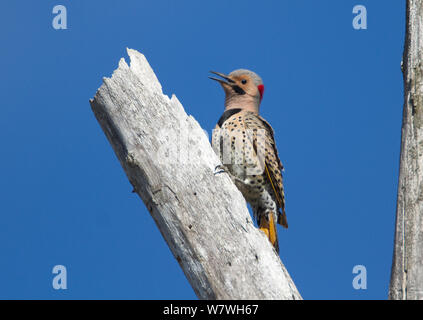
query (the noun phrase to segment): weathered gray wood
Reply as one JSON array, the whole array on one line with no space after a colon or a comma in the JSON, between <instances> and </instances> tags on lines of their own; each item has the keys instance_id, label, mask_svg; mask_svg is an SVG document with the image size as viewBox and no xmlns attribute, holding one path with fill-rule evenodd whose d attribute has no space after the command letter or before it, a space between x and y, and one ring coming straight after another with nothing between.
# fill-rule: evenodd
<instances>
[{"instance_id":1,"label":"weathered gray wood","mask_svg":"<svg viewBox=\"0 0 423 320\"><path fill-rule=\"evenodd\" d=\"M423 11L422 0L407 0L406 35L403 60L404 90L404 102L402 132L399 179L397 203L395 240L393 261L389 294L389 299L423 299L423 78Z\"/></svg>"},{"instance_id":2,"label":"weathered gray wood","mask_svg":"<svg viewBox=\"0 0 423 320\"><path fill-rule=\"evenodd\" d=\"M215 174L215 167L221 163L213 151L206 134L193 117L187 115L176 97L169 98L162 93L161 86L144 56L135 50L128 49L130 67L122 57L111 78L104 78L104 82L90 102L93 111L115 152L134 189L145 203L160 231L183 270L198 297L202 299L302 299L284 266L263 233L255 228L251 219L244 199L227 174Z\"/></svg>"}]
</instances>

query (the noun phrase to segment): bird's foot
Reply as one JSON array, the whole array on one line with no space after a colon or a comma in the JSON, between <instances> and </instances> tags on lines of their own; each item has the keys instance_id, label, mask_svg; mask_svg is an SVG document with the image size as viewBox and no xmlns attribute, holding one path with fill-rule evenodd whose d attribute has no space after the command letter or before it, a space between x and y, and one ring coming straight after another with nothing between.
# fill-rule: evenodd
<instances>
[{"instance_id":1,"label":"bird's foot","mask_svg":"<svg viewBox=\"0 0 423 320\"><path fill-rule=\"evenodd\" d=\"M215 175L218 174L225 172L229 173L229 172L226 166L225 166L221 164L220 164L216 166L214 170L215 171L214 173Z\"/></svg>"},{"instance_id":2,"label":"bird's foot","mask_svg":"<svg viewBox=\"0 0 423 320\"><path fill-rule=\"evenodd\" d=\"M215 171L214 175L219 174L224 172L227 173L233 182L233 183L237 185L238 184L244 184L244 181L241 179L240 179L232 174L227 167L221 164L222 165L218 165L215 167Z\"/></svg>"}]
</instances>

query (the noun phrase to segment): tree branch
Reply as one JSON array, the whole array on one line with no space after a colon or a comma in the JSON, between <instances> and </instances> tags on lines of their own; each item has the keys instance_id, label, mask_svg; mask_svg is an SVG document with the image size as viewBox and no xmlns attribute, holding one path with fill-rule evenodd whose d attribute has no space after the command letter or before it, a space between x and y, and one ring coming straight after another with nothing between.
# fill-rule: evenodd
<instances>
[{"instance_id":1,"label":"tree branch","mask_svg":"<svg viewBox=\"0 0 423 320\"><path fill-rule=\"evenodd\" d=\"M128 49L130 67L122 57L111 78L104 78L104 82L90 102L93 111L116 154L130 182L147 207L158 227L197 295L200 299L302 299L284 266L263 233L254 227L243 197L226 173L215 174L214 168L221 163L211 147L207 136L193 117L187 115L176 97L169 98L162 93L161 86L144 56L135 50Z\"/></svg>"},{"instance_id":2,"label":"tree branch","mask_svg":"<svg viewBox=\"0 0 423 320\"><path fill-rule=\"evenodd\" d=\"M397 202L394 252L389 293L389 299L423 299L423 78L423 7L422 0L407 0L406 19L407 27L402 68L404 77L404 101L399 178Z\"/></svg>"}]
</instances>

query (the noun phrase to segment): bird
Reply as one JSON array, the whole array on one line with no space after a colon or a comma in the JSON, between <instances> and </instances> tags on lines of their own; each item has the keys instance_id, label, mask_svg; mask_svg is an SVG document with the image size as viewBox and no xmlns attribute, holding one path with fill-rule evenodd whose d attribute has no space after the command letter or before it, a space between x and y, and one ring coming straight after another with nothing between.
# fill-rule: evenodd
<instances>
[{"instance_id":1,"label":"bird","mask_svg":"<svg viewBox=\"0 0 423 320\"><path fill-rule=\"evenodd\" d=\"M282 172L284 168L278 154L275 141L274 130L268 122L258 114L264 93L264 85L261 77L254 72L246 69L237 69L227 75L219 72L209 71L218 77L210 76L209 78L221 84L225 94L225 108L213 131L212 138L212 146L215 152L220 158L222 164L216 167L221 172L227 172L246 200L251 206L254 218L260 230L264 232L277 253L279 254L279 245L276 225L279 224L288 229L285 207L285 199Z\"/></svg>"}]
</instances>

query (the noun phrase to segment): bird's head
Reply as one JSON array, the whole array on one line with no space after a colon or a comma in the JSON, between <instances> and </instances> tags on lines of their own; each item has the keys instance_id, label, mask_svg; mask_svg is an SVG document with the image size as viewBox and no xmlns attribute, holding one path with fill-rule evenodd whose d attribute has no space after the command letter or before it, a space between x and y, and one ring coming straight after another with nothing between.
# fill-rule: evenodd
<instances>
[{"instance_id":1,"label":"bird's head","mask_svg":"<svg viewBox=\"0 0 423 320\"><path fill-rule=\"evenodd\" d=\"M238 69L227 75L218 72L210 71L221 78L209 77L211 79L219 82L225 91L225 105L226 109L240 108L246 110L254 112L258 114L260 105L264 92L264 86L261 78L255 73L249 70L243 69Z\"/></svg>"}]
</instances>

